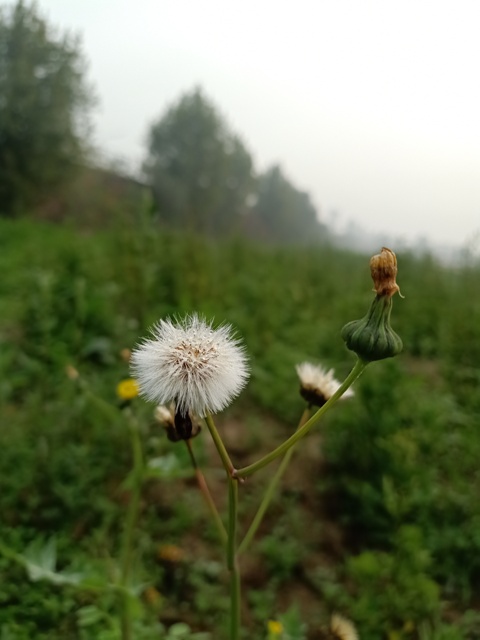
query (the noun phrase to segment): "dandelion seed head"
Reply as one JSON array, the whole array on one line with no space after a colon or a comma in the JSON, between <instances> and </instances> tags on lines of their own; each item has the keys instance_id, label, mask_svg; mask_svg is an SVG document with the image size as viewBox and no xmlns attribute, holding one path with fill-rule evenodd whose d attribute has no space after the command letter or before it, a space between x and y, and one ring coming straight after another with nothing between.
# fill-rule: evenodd
<instances>
[{"instance_id":1,"label":"dandelion seed head","mask_svg":"<svg viewBox=\"0 0 480 640\"><path fill-rule=\"evenodd\" d=\"M175 402L176 411L184 414L192 412L203 418L208 412L216 413L226 407L245 385L248 378L247 358L243 347L235 336L229 325L223 325L215 329L198 315L195 314L174 322L170 319L161 320L152 330L153 338L144 340L133 352L131 358L132 370L140 385L140 393L148 399L161 404Z\"/></svg>"},{"instance_id":2,"label":"dandelion seed head","mask_svg":"<svg viewBox=\"0 0 480 640\"><path fill-rule=\"evenodd\" d=\"M326 369L320 365L315 365L308 362L304 362L296 366L297 375L299 376L301 387L301 393L303 397L313 404L320 406L330 399L339 388L342 383L335 379L333 369ZM352 397L355 393L348 388L342 396L342 398Z\"/></svg>"}]
</instances>

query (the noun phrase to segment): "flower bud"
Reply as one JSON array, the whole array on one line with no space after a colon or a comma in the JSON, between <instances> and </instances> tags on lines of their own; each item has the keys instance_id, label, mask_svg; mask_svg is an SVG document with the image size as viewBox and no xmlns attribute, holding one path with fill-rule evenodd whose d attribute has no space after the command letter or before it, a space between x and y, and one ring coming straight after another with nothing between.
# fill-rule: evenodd
<instances>
[{"instance_id":1,"label":"flower bud","mask_svg":"<svg viewBox=\"0 0 480 640\"><path fill-rule=\"evenodd\" d=\"M391 297L397 292L401 292L396 282L397 268L397 262L396 255L390 249L383 247L380 254L373 256L370 261L371 276L374 282L375 293L380 296L386 296Z\"/></svg>"},{"instance_id":2,"label":"flower bud","mask_svg":"<svg viewBox=\"0 0 480 640\"><path fill-rule=\"evenodd\" d=\"M389 249L383 247L381 253L372 257L370 263L371 273L377 295L373 301L369 311L364 318L350 322L343 327L341 334L348 348L356 353L361 360L368 362L379 360L395 356L403 350L403 342L390 326L390 316L393 303L392 296L400 290L396 283L397 265L396 255Z\"/></svg>"},{"instance_id":3,"label":"flower bud","mask_svg":"<svg viewBox=\"0 0 480 640\"><path fill-rule=\"evenodd\" d=\"M168 439L173 442L178 442L182 440L188 440L197 436L201 432L201 427L195 416L192 419L192 414L186 413L176 410L173 404L170 408L160 405L155 408L155 418L165 429Z\"/></svg>"},{"instance_id":4,"label":"flower bud","mask_svg":"<svg viewBox=\"0 0 480 640\"><path fill-rule=\"evenodd\" d=\"M367 315L362 319L350 322L343 327L341 334L348 348L356 353L364 362L369 362L383 359L397 355L403 350L403 344L401 339L390 326L390 316L392 305L391 297L377 295L374 300Z\"/></svg>"}]
</instances>

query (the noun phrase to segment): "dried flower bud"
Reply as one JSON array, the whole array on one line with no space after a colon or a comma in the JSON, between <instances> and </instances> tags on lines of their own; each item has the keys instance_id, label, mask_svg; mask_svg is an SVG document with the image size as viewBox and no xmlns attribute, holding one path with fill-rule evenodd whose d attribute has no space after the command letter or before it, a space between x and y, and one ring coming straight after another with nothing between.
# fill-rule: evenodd
<instances>
[{"instance_id":1,"label":"dried flower bud","mask_svg":"<svg viewBox=\"0 0 480 640\"><path fill-rule=\"evenodd\" d=\"M158 558L163 561L175 564L181 563L185 556L185 552L179 547L173 544L164 543L158 547Z\"/></svg>"},{"instance_id":2,"label":"dried flower bud","mask_svg":"<svg viewBox=\"0 0 480 640\"><path fill-rule=\"evenodd\" d=\"M364 318L350 322L342 328L341 334L348 348L356 353L361 360L368 362L379 360L395 356L403 350L403 344L400 338L390 326L390 318L393 301L392 296L400 289L396 283L397 263L395 254L389 249L383 248L381 253L371 259L370 263L372 276L375 286L376 295L367 314Z\"/></svg>"},{"instance_id":3,"label":"dried flower bud","mask_svg":"<svg viewBox=\"0 0 480 640\"><path fill-rule=\"evenodd\" d=\"M132 351L128 348L123 348L119 353L120 357L124 362L129 363L130 361Z\"/></svg>"},{"instance_id":4,"label":"dried flower bud","mask_svg":"<svg viewBox=\"0 0 480 640\"><path fill-rule=\"evenodd\" d=\"M146 602L151 606L156 608L160 607L163 601L163 596L154 586L150 586L145 588L143 592L143 596Z\"/></svg>"},{"instance_id":5,"label":"dried flower bud","mask_svg":"<svg viewBox=\"0 0 480 640\"><path fill-rule=\"evenodd\" d=\"M400 290L396 282L397 268L397 262L396 255L390 249L383 247L380 254L375 255L371 258L370 263L371 275L374 282L375 293L380 296L386 296L390 297Z\"/></svg>"},{"instance_id":6,"label":"dried flower bud","mask_svg":"<svg viewBox=\"0 0 480 640\"><path fill-rule=\"evenodd\" d=\"M173 442L177 442L183 440L188 440L197 436L201 432L201 427L196 417L189 413L184 413L176 410L173 404L170 408L160 405L156 407L154 414L156 421L160 423L165 429L168 439Z\"/></svg>"},{"instance_id":7,"label":"dried flower bud","mask_svg":"<svg viewBox=\"0 0 480 640\"><path fill-rule=\"evenodd\" d=\"M70 380L75 381L79 379L80 375L77 369L71 365L69 363L65 368L65 372L67 376Z\"/></svg>"},{"instance_id":8,"label":"dried flower bud","mask_svg":"<svg viewBox=\"0 0 480 640\"><path fill-rule=\"evenodd\" d=\"M154 414L155 420L160 423L163 427L170 426L174 427L174 415L170 409L163 405L158 405L155 409Z\"/></svg>"}]
</instances>

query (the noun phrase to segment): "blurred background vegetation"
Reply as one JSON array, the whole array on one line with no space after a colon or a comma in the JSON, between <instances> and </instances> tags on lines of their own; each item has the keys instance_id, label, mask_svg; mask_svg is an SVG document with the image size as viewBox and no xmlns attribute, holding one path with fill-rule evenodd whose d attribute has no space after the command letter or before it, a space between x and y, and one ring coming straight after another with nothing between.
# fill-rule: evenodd
<instances>
[{"instance_id":1,"label":"blurred background vegetation","mask_svg":"<svg viewBox=\"0 0 480 640\"><path fill-rule=\"evenodd\" d=\"M159 317L197 311L218 322L231 322L245 342L252 361L252 381L238 402L218 420L237 464L253 461L291 432L303 409L294 367L306 359L334 367L339 378L347 374L353 361L339 337L342 325L365 314L372 297L367 257L336 247L307 195L295 187L277 165L259 175L249 151L199 87L183 95L150 128L142 179L131 179L115 169L97 168L89 149L88 114L95 101L86 81L79 40L51 29L36 7L21 2L0 12L0 515L0 639L116 639L113 596L53 579L47 571L111 573L129 494L125 482L131 463L125 416L114 389L128 374L128 351ZM356 397L337 406L314 436L301 446L252 552L244 561L247 637L264 638L266 620L283 616L291 638L323 638L330 612L341 611L355 622L362 640L472 640L480 638L480 492L478 418L480 411L480 265L467 253L455 267L441 265L431 255L399 254L399 283L406 300L395 299L393 324L406 346L399 359L373 364L356 384ZM189 469L187 453L167 441L153 420L152 407L137 399L132 408L141 421L145 453L154 463L142 496L142 515L137 534L139 604L137 638L171 637L164 629L179 621L221 639L227 602L222 557ZM215 468L207 473L214 493L221 500L226 487L205 433L194 441L202 462ZM248 522L268 473L257 476L245 487L242 509ZM178 637L199 637L177 626Z\"/></svg>"}]
</instances>

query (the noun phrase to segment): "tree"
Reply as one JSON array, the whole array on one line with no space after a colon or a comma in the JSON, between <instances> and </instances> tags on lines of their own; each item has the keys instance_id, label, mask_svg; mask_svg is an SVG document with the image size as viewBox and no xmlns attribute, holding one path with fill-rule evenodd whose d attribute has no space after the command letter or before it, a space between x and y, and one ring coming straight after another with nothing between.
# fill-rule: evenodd
<instances>
[{"instance_id":1,"label":"tree","mask_svg":"<svg viewBox=\"0 0 480 640\"><path fill-rule=\"evenodd\" d=\"M296 189L283 174L280 166L273 166L258 178L257 201L252 211L250 227L254 229L255 235L271 242L294 243L309 243L319 241L326 233L326 228L318 221L317 212L311 201L308 193Z\"/></svg>"},{"instance_id":2,"label":"tree","mask_svg":"<svg viewBox=\"0 0 480 640\"><path fill-rule=\"evenodd\" d=\"M91 93L84 80L85 66L78 37L68 34L58 35L39 13L35 5L28 6L21 0L13 7L0 9L0 213L11 215L39 201L69 174L85 149L84 136L86 129L88 110L92 103Z\"/></svg>"},{"instance_id":3,"label":"tree","mask_svg":"<svg viewBox=\"0 0 480 640\"><path fill-rule=\"evenodd\" d=\"M252 158L239 137L232 133L223 119L198 88L182 97L151 127L148 138L149 151L144 166L144 170L155 191L161 219L170 225L213 234L229 232L239 227L241 214L245 212L254 186Z\"/></svg>"}]
</instances>

